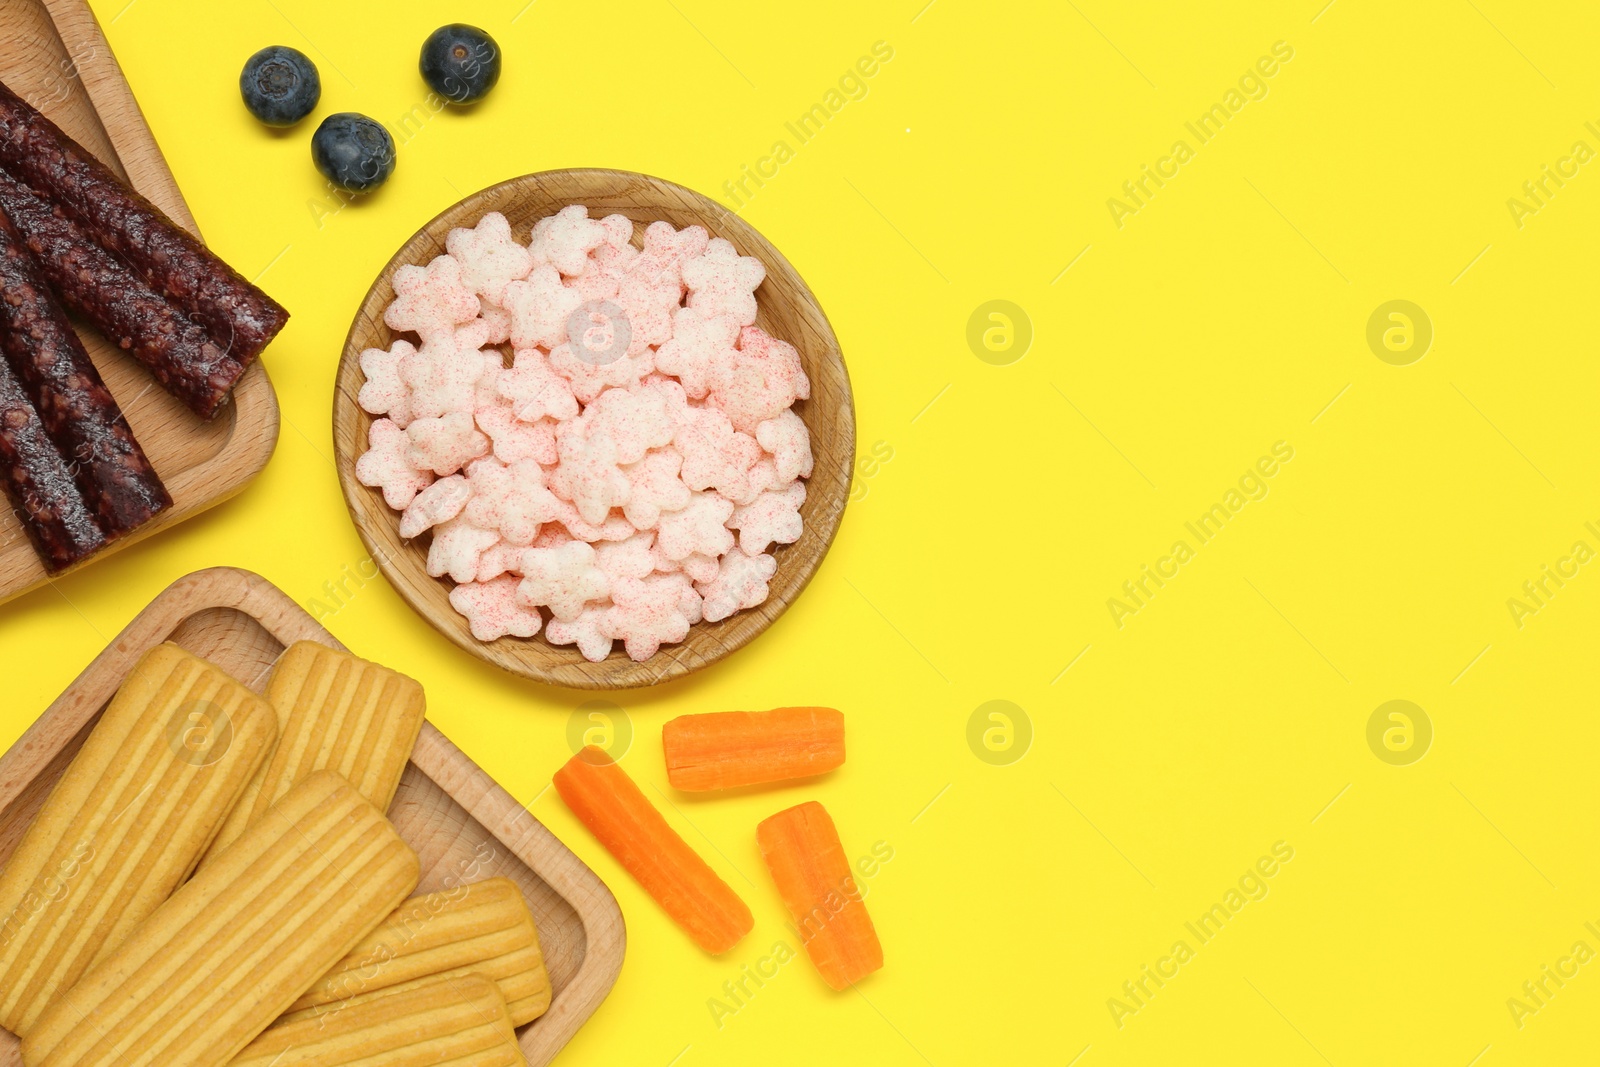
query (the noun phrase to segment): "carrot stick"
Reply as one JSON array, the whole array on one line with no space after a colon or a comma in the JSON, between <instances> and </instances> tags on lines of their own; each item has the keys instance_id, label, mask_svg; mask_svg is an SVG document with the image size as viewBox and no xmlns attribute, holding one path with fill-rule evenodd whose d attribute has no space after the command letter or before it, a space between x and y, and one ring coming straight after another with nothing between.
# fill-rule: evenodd
<instances>
[{"instance_id":1,"label":"carrot stick","mask_svg":"<svg viewBox=\"0 0 1600 1067\"><path fill-rule=\"evenodd\" d=\"M753 928L753 916L744 902L668 824L629 776L599 747L586 746L554 775L554 785L567 806L600 842L701 948L714 955L727 951Z\"/></svg>"},{"instance_id":2,"label":"carrot stick","mask_svg":"<svg viewBox=\"0 0 1600 1067\"><path fill-rule=\"evenodd\" d=\"M882 948L845 855L834 822L820 803L808 802L777 813L758 824L757 836L764 858L810 958L825 981L835 990L842 990L884 966Z\"/></svg>"},{"instance_id":3,"label":"carrot stick","mask_svg":"<svg viewBox=\"0 0 1600 1067\"><path fill-rule=\"evenodd\" d=\"M663 743L670 784L683 791L707 791L814 776L835 769L845 761L843 714L832 708L791 707L762 712L726 712L680 716L663 726Z\"/></svg>"}]
</instances>

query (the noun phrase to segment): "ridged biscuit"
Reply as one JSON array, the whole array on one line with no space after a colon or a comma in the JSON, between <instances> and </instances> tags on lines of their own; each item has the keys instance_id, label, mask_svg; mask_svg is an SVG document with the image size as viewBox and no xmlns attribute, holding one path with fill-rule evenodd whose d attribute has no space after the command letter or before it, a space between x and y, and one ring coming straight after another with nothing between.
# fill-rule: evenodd
<instances>
[{"instance_id":1,"label":"ridged biscuit","mask_svg":"<svg viewBox=\"0 0 1600 1067\"><path fill-rule=\"evenodd\" d=\"M503 1000L494 983L476 974L450 978L436 978L403 990L388 990L360 1004L347 1006L316 1019L281 1023L266 1031L231 1061L230 1067L422 1067L427 1064L454 1067L526 1067Z\"/></svg>"},{"instance_id":2,"label":"ridged biscuit","mask_svg":"<svg viewBox=\"0 0 1600 1067\"><path fill-rule=\"evenodd\" d=\"M279 744L226 821L201 866L208 864L297 782L316 770L331 770L341 775L381 812L388 810L424 719L425 699L421 685L407 676L316 642L300 641L286 649L272 670L265 696L278 714Z\"/></svg>"},{"instance_id":3,"label":"ridged biscuit","mask_svg":"<svg viewBox=\"0 0 1600 1067\"><path fill-rule=\"evenodd\" d=\"M391 988L409 988L434 977L477 974L495 981L507 1003L513 1026L522 1026L543 1014L550 1005L551 988L533 919L519 888L507 878L497 877L409 899L292 1005L282 1022L317 1017L372 998Z\"/></svg>"},{"instance_id":4,"label":"ridged biscuit","mask_svg":"<svg viewBox=\"0 0 1600 1067\"><path fill-rule=\"evenodd\" d=\"M21 1044L25 1067L212 1067L227 1063L403 901L419 881L419 859L383 816L336 773L319 771L302 781L245 834L141 923L123 944L50 1005Z\"/></svg>"},{"instance_id":5,"label":"ridged biscuit","mask_svg":"<svg viewBox=\"0 0 1600 1067\"><path fill-rule=\"evenodd\" d=\"M170 643L148 651L131 672L53 790L0 877L0 1025L22 1036L28 1032L49 1003L113 950L191 873L230 809L266 758L276 736L276 718L269 705L218 668Z\"/></svg>"}]
</instances>

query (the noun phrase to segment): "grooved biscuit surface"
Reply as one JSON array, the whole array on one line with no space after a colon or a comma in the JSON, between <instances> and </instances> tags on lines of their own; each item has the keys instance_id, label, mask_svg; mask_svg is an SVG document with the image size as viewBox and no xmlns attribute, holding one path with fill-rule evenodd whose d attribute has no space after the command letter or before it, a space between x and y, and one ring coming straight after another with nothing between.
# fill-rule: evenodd
<instances>
[{"instance_id":1,"label":"grooved biscuit surface","mask_svg":"<svg viewBox=\"0 0 1600 1067\"><path fill-rule=\"evenodd\" d=\"M187 877L238 796L265 759L277 731L272 708L217 667L168 643L150 650L129 675L44 806L0 878L0 1026L25 1035L47 1004L119 945Z\"/></svg>"},{"instance_id":2,"label":"grooved biscuit surface","mask_svg":"<svg viewBox=\"0 0 1600 1067\"><path fill-rule=\"evenodd\" d=\"M382 815L337 774L321 771L305 779L226 851L148 917L123 944L50 1005L22 1043L26 1067L204 1067L226 1063L367 934L414 889L420 873L417 856Z\"/></svg>"},{"instance_id":3,"label":"grooved biscuit surface","mask_svg":"<svg viewBox=\"0 0 1600 1067\"><path fill-rule=\"evenodd\" d=\"M519 1067L525 1063L501 994L493 982L477 975L431 979L411 988L386 991L358 1005L346 1006L324 1017L275 1025L245 1048L230 1067L421 1067L426 1064L453 1067Z\"/></svg>"},{"instance_id":4,"label":"grooved biscuit surface","mask_svg":"<svg viewBox=\"0 0 1600 1067\"><path fill-rule=\"evenodd\" d=\"M410 988L439 976L480 975L495 982L507 1003L513 1026L520 1026L545 1013L551 1001L551 989L534 922L518 887L507 878L499 877L409 899L297 1001L281 1022L324 1016L370 999L391 988Z\"/></svg>"},{"instance_id":5,"label":"grooved biscuit surface","mask_svg":"<svg viewBox=\"0 0 1600 1067\"><path fill-rule=\"evenodd\" d=\"M316 770L330 770L339 774L380 811L387 811L424 720L425 700L421 686L408 676L313 641L301 641L287 648L272 671L265 696L279 716L279 744L224 825L202 865L207 865L296 783Z\"/></svg>"}]
</instances>

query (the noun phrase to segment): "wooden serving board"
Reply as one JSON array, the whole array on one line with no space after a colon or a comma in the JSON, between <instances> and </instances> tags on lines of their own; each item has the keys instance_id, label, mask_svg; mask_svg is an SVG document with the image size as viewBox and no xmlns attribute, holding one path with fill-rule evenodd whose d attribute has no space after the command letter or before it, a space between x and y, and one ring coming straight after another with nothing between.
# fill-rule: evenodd
<instances>
[{"instance_id":1,"label":"wooden serving board","mask_svg":"<svg viewBox=\"0 0 1600 1067\"><path fill-rule=\"evenodd\" d=\"M601 880L510 795L429 723L425 724L387 815L421 859L420 894L501 875L518 883L535 919L555 995L548 1013L517 1031L529 1067L547 1065L607 996L621 968L625 944L624 922L614 897ZM285 594L258 575L231 567L198 571L175 582L133 620L0 759L0 868L7 862L48 795L136 661L149 648L169 640L214 663L255 690L263 691L270 668L287 644L309 638L339 649L344 647ZM0 1030L0 1067L20 1067L19 1042Z\"/></svg>"},{"instance_id":2,"label":"wooden serving board","mask_svg":"<svg viewBox=\"0 0 1600 1067\"><path fill-rule=\"evenodd\" d=\"M198 235L198 229L86 0L0 0L0 79L44 113L178 223ZM83 567L137 540L187 519L235 494L264 467L273 452L279 428L279 410L273 387L260 360L251 366L235 388L232 403L208 423L160 388L136 360L119 350L84 323L77 326L85 347L120 405L133 432L173 497L174 505L154 521L79 565ZM46 583L47 575L10 504L0 496L0 603Z\"/></svg>"}]
</instances>

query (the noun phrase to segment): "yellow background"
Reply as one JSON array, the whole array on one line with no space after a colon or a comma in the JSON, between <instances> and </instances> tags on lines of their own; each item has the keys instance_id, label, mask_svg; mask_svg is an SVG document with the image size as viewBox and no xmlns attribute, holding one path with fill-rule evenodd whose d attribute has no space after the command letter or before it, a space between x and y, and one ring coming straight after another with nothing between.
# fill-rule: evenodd
<instances>
[{"instance_id":1,"label":"yellow background","mask_svg":"<svg viewBox=\"0 0 1600 1067\"><path fill-rule=\"evenodd\" d=\"M95 0L94 7L211 245L291 308L294 321L266 355L285 419L274 462L242 496L201 518L0 610L9 741L143 605L179 574L218 563L259 570L305 605L363 559L330 463L330 390L346 326L377 270L414 229L462 195L520 172L584 164L646 170L716 195L881 39L895 56L742 210L807 277L839 331L857 395L860 452L887 447L811 589L763 639L700 678L615 697L637 731L626 768L664 788L658 726L679 712L819 702L848 712L851 762L823 783L711 801L679 796L665 814L754 907L757 931L723 959L696 951L546 790L582 695L504 677L433 634L379 578L326 619L340 639L423 680L436 723L575 849L614 888L629 923L629 956L616 990L563 1057L569 1063L998 1063L1565 1064L1591 1061L1600 1030L1600 963L1590 962L1519 1029L1505 1003L1600 925L1594 643L1600 619L1600 563L1590 563L1519 630L1505 602L1598 525L1594 290L1600 164L1590 163L1519 229L1505 203L1600 121L1600 14L1592 4L1475 0L1188 4L813 3L780 7L695 0L641 0L636 4ZM794 961L719 1029L706 1002L788 933L752 836L758 818L811 797L829 805L853 856L884 840L895 850L868 894L889 963L855 992L830 994L806 961ZM507 64L497 92L473 114L439 114L404 144L388 188L318 224L307 139L324 114L359 109L393 125L424 97L415 55L426 32L452 18L480 23L501 41ZM246 55L271 42L301 47L320 64L325 94L314 120L281 136L257 127L239 105L235 78ZM1280 440L1295 457L1120 630L1105 605ZM1396 297L1420 304L1436 329L1431 352L1409 367L1381 363L1364 340L1369 314ZM1008 367L980 362L965 340L969 315L991 298L1016 302L1034 325L1032 350ZM1391 698L1419 704L1436 734L1421 762L1392 767L1368 750L1367 718ZM968 716L994 698L1025 708L1035 737L1021 761L994 767L968 749ZM1209 945L1184 930L1280 840L1295 854ZM1295 54L1208 145L1184 130L1280 40ZM1105 202L1182 137L1197 154L1119 230ZM1197 955L1119 1029L1106 1002L1182 938Z\"/></svg>"}]
</instances>

